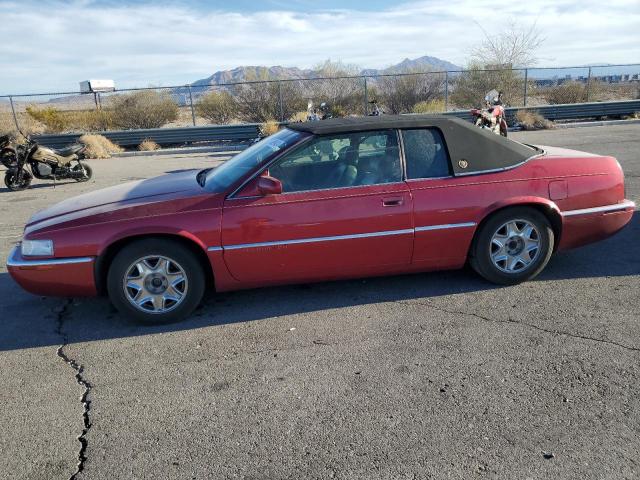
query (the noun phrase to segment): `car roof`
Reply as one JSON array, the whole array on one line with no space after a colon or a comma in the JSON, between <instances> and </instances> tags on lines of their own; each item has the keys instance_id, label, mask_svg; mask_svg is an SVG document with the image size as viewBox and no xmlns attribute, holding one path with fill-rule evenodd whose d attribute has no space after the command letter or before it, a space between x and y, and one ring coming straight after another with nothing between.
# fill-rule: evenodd
<instances>
[{"instance_id":1,"label":"car roof","mask_svg":"<svg viewBox=\"0 0 640 480\"><path fill-rule=\"evenodd\" d=\"M542 150L513 141L455 117L441 115L421 114L410 114L408 115L390 115L340 118L309 122L291 123L286 126L293 130L318 135L336 134L386 129L437 128L442 132L450 157L452 167L455 175L463 175L508 169L523 163L530 159L543 153Z\"/></svg>"},{"instance_id":2,"label":"car roof","mask_svg":"<svg viewBox=\"0 0 640 480\"><path fill-rule=\"evenodd\" d=\"M466 123L454 117L449 117L441 115L382 115L380 116L353 117L326 119L328 120L293 123L287 124L288 128L295 130L319 135L335 133L341 133L362 131L393 128L404 128L441 127L452 122L459 122Z\"/></svg>"}]
</instances>

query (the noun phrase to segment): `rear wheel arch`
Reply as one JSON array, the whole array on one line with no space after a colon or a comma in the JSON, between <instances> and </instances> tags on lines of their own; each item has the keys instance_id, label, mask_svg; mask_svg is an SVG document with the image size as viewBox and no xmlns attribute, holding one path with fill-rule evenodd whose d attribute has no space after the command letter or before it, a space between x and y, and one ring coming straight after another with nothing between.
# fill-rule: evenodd
<instances>
[{"instance_id":1,"label":"rear wheel arch","mask_svg":"<svg viewBox=\"0 0 640 480\"><path fill-rule=\"evenodd\" d=\"M478 224L475 230L473 239L469 247L468 256L470 256L473 251L479 233L484 225L495 215L513 208L531 208L543 214L547 219L551 225L554 235L554 251L557 250L562 232L562 218L559 212L550 206L543 203L529 202L527 203L515 203L499 207L486 214Z\"/></svg>"},{"instance_id":2,"label":"rear wheel arch","mask_svg":"<svg viewBox=\"0 0 640 480\"><path fill-rule=\"evenodd\" d=\"M148 239L164 239L172 241L183 246L196 256L201 263L206 277L206 289L210 290L215 287L213 268L207 254L198 243L181 235L173 234L148 233L129 236L117 240L109 244L100 254L96 259L95 268L95 278L97 291L101 294L106 294L107 277L111 263L118 252L128 245L140 241Z\"/></svg>"}]
</instances>

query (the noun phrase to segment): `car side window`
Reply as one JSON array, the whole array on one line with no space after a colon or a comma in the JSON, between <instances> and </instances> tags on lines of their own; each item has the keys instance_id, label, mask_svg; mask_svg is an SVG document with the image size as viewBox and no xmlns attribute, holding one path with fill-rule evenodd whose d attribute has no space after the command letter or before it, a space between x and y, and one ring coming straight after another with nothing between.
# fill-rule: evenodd
<instances>
[{"instance_id":1,"label":"car side window","mask_svg":"<svg viewBox=\"0 0 640 480\"><path fill-rule=\"evenodd\" d=\"M285 155L269 168L269 174L282 182L284 193L390 183L402 181L402 177L397 134L394 130L377 131L317 136L298 149Z\"/></svg>"},{"instance_id":2,"label":"car side window","mask_svg":"<svg viewBox=\"0 0 640 480\"><path fill-rule=\"evenodd\" d=\"M426 128L424 129L412 129L402 130L402 134L407 174L407 179L419 179L451 176L449 157L441 132L433 128Z\"/></svg>"}]
</instances>

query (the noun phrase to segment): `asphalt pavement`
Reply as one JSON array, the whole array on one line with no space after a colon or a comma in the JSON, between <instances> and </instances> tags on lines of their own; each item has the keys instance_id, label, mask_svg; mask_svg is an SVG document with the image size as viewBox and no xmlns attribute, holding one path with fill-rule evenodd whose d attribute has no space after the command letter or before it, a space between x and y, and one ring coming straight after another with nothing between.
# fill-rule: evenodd
<instances>
[{"instance_id":1,"label":"asphalt pavement","mask_svg":"<svg viewBox=\"0 0 640 480\"><path fill-rule=\"evenodd\" d=\"M126 322L105 299L43 299L23 292L0 266L0 478L67 479L77 473L79 479L424 479L428 478L615 479L640 478L640 215L612 239L555 256L537 280L513 287L495 287L468 270L251 290L209 296L193 317L184 323L161 327L139 327ZM93 189L168 172L216 165L221 156L185 155L92 160L95 179L88 183L38 183L28 191L13 193L0 188L0 257L5 258L30 215L54 202ZM640 202L640 124L515 133L514 138L528 143L554 145L617 156L627 175L627 198Z\"/></svg>"}]
</instances>

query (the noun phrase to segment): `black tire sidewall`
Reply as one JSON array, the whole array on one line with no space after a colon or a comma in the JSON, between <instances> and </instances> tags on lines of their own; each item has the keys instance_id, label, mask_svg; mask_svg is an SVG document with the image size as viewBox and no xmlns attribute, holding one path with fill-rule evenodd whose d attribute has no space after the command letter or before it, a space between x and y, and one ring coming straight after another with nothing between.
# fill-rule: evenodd
<instances>
[{"instance_id":1,"label":"black tire sidewall","mask_svg":"<svg viewBox=\"0 0 640 480\"><path fill-rule=\"evenodd\" d=\"M197 256L179 242L166 239L154 238L150 238L137 241L126 246L116 254L111 263L107 276L107 290L111 301L116 308L129 319L138 323L149 325L173 323L184 319L198 306L204 294L206 279L203 269L198 260ZM164 314L155 314L145 313L135 308L127 299L122 285L122 281L127 269L135 260L150 255L165 256L177 262L185 271L188 282L187 296L178 307Z\"/></svg>"},{"instance_id":2,"label":"black tire sidewall","mask_svg":"<svg viewBox=\"0 0 640 480\"><path fill-rule=\"evenodd\" d=\"M5 174L4 181L7 188L12 191L21 191L26 189L30 186L32 178L28 172L23 172L23 180L21 185L17 186L13 185L12 180L16 175L17 171L7 171Z\"/></svg>"},{"instance_id":3,"label":"black tire sidewall","mask_svg":"<svg viewBox=\"0 0 640 480\"><path fill-rule=\"evenodd\" d=\"M88 165L84 163L80 164L80 165L84 170L86 174L86 176L82 178L76 178L76 181L82 183L80 182L85 182L89 181L92 177L93 173L92 168Z\"/></svg>"},{"instance_id":4,"label":"black tire sidewall","mask_svg":"<svg viewBox=\"0 0 640 480\"><path fill-rule=\"evenodd\" d=\"M473 268L482 276L490 282L503 285L514 285L534 278L544 269L553 253L555 239L553 230L549 221L544 214L532 208L522 207L513 207L497 213L488 219L481 227L474 239L470 261ZM538 231L540 238L540 251L537 257L530 266L520 273L506 273L497 268L493 263L490 256L490 243L493 235L501 225L515 219L520 219L528 221L534 225Z\"/></svg>"}]
</instances>

